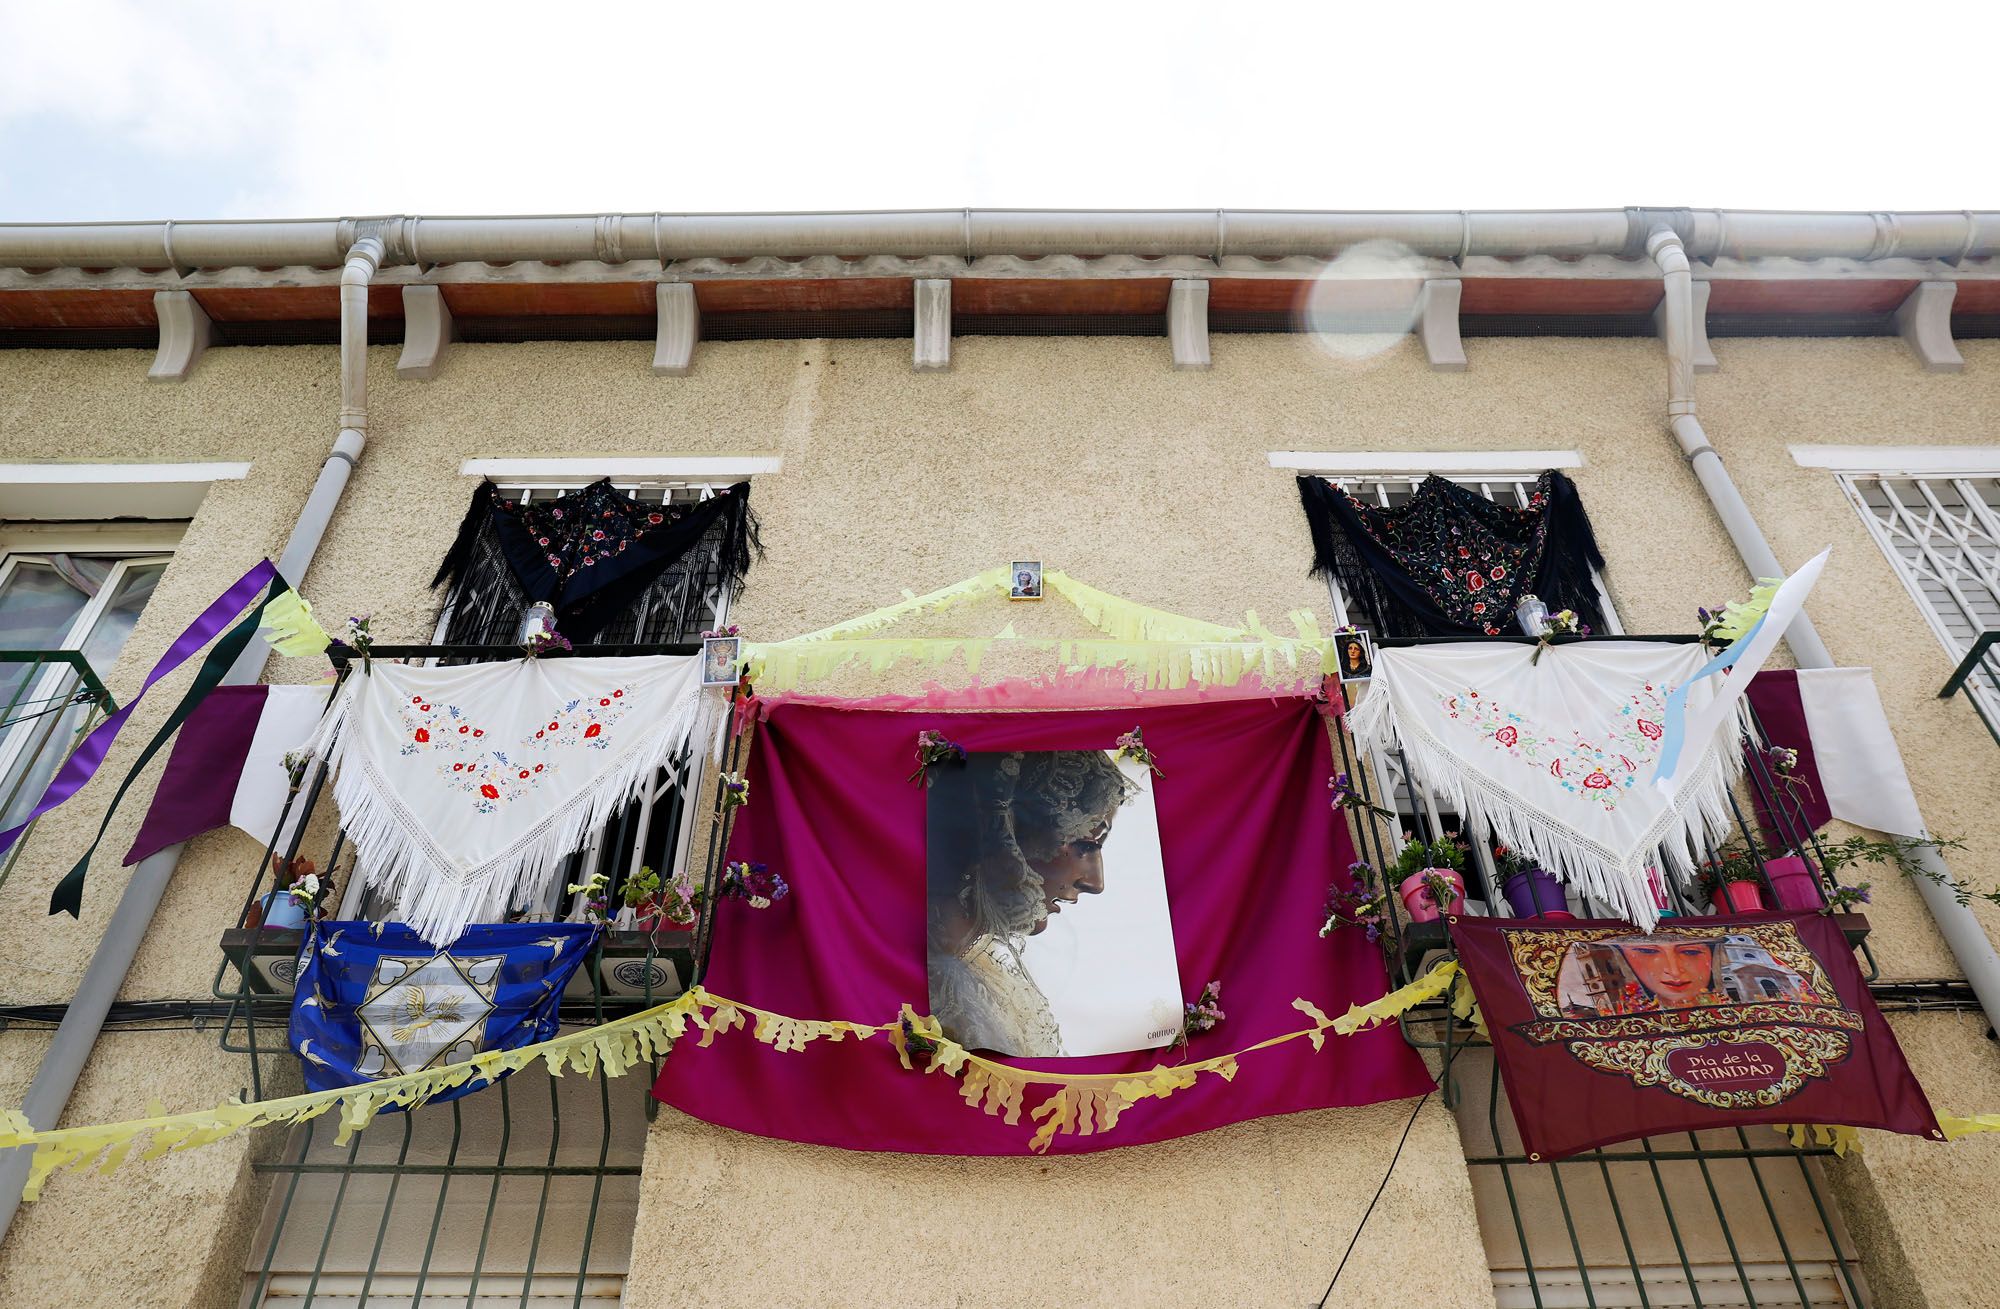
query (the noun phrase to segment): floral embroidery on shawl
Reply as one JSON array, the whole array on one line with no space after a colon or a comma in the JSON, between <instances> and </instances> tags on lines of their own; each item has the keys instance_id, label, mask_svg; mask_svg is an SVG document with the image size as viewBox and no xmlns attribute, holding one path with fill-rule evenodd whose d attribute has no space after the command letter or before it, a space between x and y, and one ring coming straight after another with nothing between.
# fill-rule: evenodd
<instances>
[{"instance_id":1,"label":"floral embroidery on shawl","mask_svg":"<svg viewBox=\"0 0 2000 1309\"><path fill-rule=\"evenodd\" d=\"M1649 681L1620 708L1616 720L1608 725L1602 745L1573 730L1567 739L1550 733L1474 689L1439 698L1440 708L1448 718L1462 720L1481 731L1495 749L1529 766L1544 768L1562 790L1594 801L1608 811L1616 808L1625 792L1633 787L1640 774L1657 760L1666 696L1673 688L1660 689Z\"/></svg>"},{"instance_id":2,"label":"floral embroidery on shawl","mask_svg":"<svg viewBox=\"0 0 2000 1309\"><path fill-rule=\"evenodd\" d=\"M532 786L560 771L561 751L580 746L598 750L606 749L612 739L604 733L624 716L632 703L624 687L615 687L600 696L573 698L510 750L494 749L483 741L488 733L456 704L436 704L418 694L400 706L406 737L398 753L406 757L426 752L438 757L436 773L459 791L473 797L475 811L489 814L525 795Z\"/></svg>"},{"instance_id":3,"label":"floral embroidery on shawl","mask_svg":"<svg viewBox=\"0 0 2000 1309\"><path fill-rule=\"evenodd\" d=\"M1425 479L1408 502L1388 509L1374 505L1321 478L1300 478L1299 485L1315 548L1313 573L1337 579L1350 604L1379 633L1404 636L1497 635L1511 627L1517 602L1523 594L1536 593L1554 610L1570 608L1596 629L1604 626L1591 569L1602 564L1589 522L1571 481L1554 469L1541 474L1525 508L1506 507L1437 475Z\"/></svg>"}]
</instances>

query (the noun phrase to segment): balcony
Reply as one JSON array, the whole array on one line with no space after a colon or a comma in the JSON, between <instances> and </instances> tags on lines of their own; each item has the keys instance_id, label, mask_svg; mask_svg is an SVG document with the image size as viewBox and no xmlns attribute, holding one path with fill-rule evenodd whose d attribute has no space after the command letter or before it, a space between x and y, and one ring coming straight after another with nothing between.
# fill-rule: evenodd
<instances>
[{"instance_id":1,"label":"balcony","mask_svg":"<svg viewBox=\"0 0 2000 1309\"><path fill-rule=\"evenodd\" d=\"M273 866L300 860L315 809L331 802L329 774L317 764L292 788L278 831L293 833L283 846L265 847L234 922L222 931L212 994L227 1005L219 1041L224 1050L252 1055L253 1085L261 1095L261 1056L289 1056L286 1031L304 934L300 927L264 924L266 908L280 899ZM711 906L729 823L713 798L703 850L694 850L693 799L703 790L703 753L692 748L659 774L652 785L568 858L555 884L582 884L598 873L609 879L609 897L615 906L628 879L642 867L692 869ZM593 1024L642 1010L679 996L698 979L707 948L708 916L702 913L688 928L611 926L564 990L560 1009L565 1024ZM331 919L381 921L389 909L355 886L352 848L338 829L328 850L306 852L315 868L335 872L339 897L325 915ZM370 657L379 662L481 662L519 658L518 646L376 646ZM582 895L562 892L539 904L515 906L511 921L582 921ZM577 656L689 655L700 648L685 644L580 646ZM734 742L724 767L740 767ZM336 658L340 674L348 675L347 663Z\"/></svg>"},{"instance_id":2,"label":"balcony","mask_svg":"<svg viewBox=\"0 0 2000 1309\"><path fill-rule=\"evenodd\" d=\"M1994 654L1996 644L2000 644L2000 631L1988 630L1980 633L1939 694L1939 699L1948 699L1962 691L1996 743L2000 745L2000 655Z\"/></svg>"},{"instance_id":3,"label":"balcony","mask_svg":"<svg viewBox=\"0 0 2000 1309\"><path fill-rule=\"evenodd\" d=\"M1823 899L1831 903L1843 884L1829 870L1836 865L1805 817L1800 799L1774 774L1769 753L1774 744L1746 704L1752 730L1742 738L1746 761L1743 783L1730 799L1734 825L1724 841L1697 852L1701 862L1715 862L1725 845L1748 850L1756 868L1755 882L1765 906L1780 905L1764 855L1777 848L1800 858ZM1426 842L1458 828L1457 816L1444 813L1399 752L1365 759L1343 726L1335 735L1340 767L1352 780L1364 803L1395 813L1395 821L1365 816L1356 823L1358 856L1380 870L1395 863L1394 832L1400 826ZM1403 981L1412 980L1438 958L1452 955L1444 922L1412 922L1390 885L1384 928L1389 954ZM1516 917L1502 890L1502 875L1488 844L1470 840L1471 856L1466 874L1466 912L1478 915ZM1860 952L1863 972L1872 981L1879 973L1866 941L1871 926L1864 913L1834 913L1850 944ZM1692 916L1715 912L1668 879L1662 879L1663 915ZM1566 910L1585 917L1618 917L1616 913L1565 887ZM1557 637L1558 643L1597 639L1681 641L1690 637ZM1383 646L1424 643L1404 638L1387 638ZM1471 639L1527 643L1530 638L1496 637Z\"/></svg>"},{"instance_id":4,"label":"balcony","mask_svg":"<svg viewBox=\"0 0 2000 1309\"><path fill-rule=\"evenodd\" d=\"M0 830L10 829L28 816L71 751L117 705L84 654L75 650L0 650ZM0 861L0 884L8 878L26 843L24 837Z\"/></svg>"}]
</instances>

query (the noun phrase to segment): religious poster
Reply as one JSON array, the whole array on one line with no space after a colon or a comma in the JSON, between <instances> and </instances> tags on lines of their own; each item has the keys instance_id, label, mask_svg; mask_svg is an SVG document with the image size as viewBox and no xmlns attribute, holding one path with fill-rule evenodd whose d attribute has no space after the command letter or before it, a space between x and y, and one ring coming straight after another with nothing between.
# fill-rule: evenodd
<instances>
[{"instance_id":1,"label":"religious poster","mask_svg":"<svg viewBox=\"0 0 2000 1309\"><path fill-rule=\"evenodd\" d=\"M1761 1124L1822 1123L1876 1128L1943 1139L1928 1103L1871 997L1840 929L1826 916L1811 912L1666 919L1650 933L1612 920L1504 920L1454 916L1450 929L1488 1027L1519 1131L1531 1158L1551 1160L1618 1141L1664 1133Z\"/></svg>"},{"instance_id":2,"label":"religious poster","mask_svg":"<svg viewBox=\"0 0 2000 1309\"><path fill-rule=\"evenodd\" d=\"M932 770L927 796L927 969L930 1006L947 1036L965 1047L1018 1056L1092 1055L1160 1047L1174 1042L1181 1029L1183 1012L1150 769L1103 749L981 752Z\"/></svg>"}]
</instances>

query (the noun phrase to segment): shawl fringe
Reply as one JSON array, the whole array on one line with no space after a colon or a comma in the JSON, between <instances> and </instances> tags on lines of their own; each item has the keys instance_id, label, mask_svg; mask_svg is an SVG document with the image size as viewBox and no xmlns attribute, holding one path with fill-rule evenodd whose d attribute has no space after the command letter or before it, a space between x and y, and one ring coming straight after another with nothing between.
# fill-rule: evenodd
<instances>
[{"instance_id":1,"label":"shawl fringe","mask_svg":"<svg viewBox=\"0 0 2000 1309\"><path fill-rule=\"evenodd\" d=\"M443 948L458 938L471 923L501 923L514 904L542 900L553 887L568 856L582 847L591 833L607 823L680 753L704 716L702 691L698 684L685 693L660 730L637 735L615 764L500 854L476 866L461 871L402 800L391 781L366 758L350 758L345 726L356 695L354 673L305 749L335 772L333 792L346 835L356 848L356 872L368 887L393 898L395 921L405 923L426 940Z\"/></svg>"},{"instance_id":2,"label":"shawl fringe","mask_svg":"<svg viewBox=\"0 0 2000 1309\"><path fill-rule=\"evenodd\" d=\"M1675 796L1667 798L1636 854L1616 850L1582 836L1463 762L1422 724L1395 716L1386 689L1377 687L1348 714L1348 727L1363 750L1401 750L1417 783L1430 787L1476 840L1493 839L1529 856L1559 880L1612 907L1619 916L1649 932L1660 919L1644 869L1657 858L1664 859L1665 873L1686 885L1696 873L1696 851L1733 825L1731 791L1744 766L1740 752L1704 747L1704 758ZM1648 796L1660 796L1648 783L1642 783Z\"/></svg>"}]
</instances>

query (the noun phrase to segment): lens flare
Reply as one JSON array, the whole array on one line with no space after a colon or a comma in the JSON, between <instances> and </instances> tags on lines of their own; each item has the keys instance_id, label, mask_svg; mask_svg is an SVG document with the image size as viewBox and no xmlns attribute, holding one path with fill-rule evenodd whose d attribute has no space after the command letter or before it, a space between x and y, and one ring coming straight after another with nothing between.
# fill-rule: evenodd
<instances>
[{"instance_id":1,"label":"lens flare","mask_svg":"<svg viewBox=\"0 0 2000 1309\"><path fill-rule=\"evenodd\" d=\"M1332 259L1314 280L1303 307L1304 326L1317 346L1334 359L1367 360L1390 351L1414 329L1425 275L1425 262L1406 246L1394 241L1375 240L1353 246Z\"/></svg>"}]
</instances>

